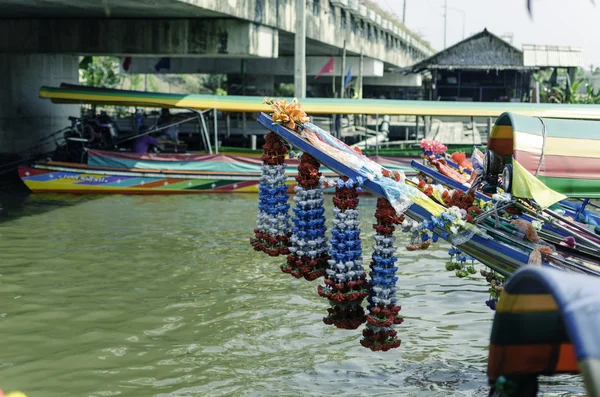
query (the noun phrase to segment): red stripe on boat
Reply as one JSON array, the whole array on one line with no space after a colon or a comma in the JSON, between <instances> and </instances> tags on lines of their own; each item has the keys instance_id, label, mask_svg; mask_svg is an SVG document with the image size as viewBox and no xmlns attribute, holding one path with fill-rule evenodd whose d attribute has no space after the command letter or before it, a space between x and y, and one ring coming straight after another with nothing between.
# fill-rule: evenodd
<instances>
[{"instance_id":1,"label":"red stripe on boat","mask_svg":"<svg viewBox=\"0 0 600 397\"><path fill-rule=\"evenodd\" d=\"M146 188L148 189L158 187L166 186L177 183L183 182L187 181L185 180L173 178L166 178L158 181L150 182L147 183L130 186L127 188Z\"/></svg>"},{"instance_id":2,"label":"red stripe on boat","mask_svg":"<svg viewBox=\"0 0 600 397\"><path fill-rule=\"evenodd\" d=\"M257 185L261 182L257 181L243 181L241 182L233 183L231 184L218 187L217 187L211 190L215 191L233 190L237 189Z\"/></svg>"},{"instance_id":3,"label":"red stripe on boat","mask_svg":"<svg viewBox=\"0 0 600 397\"><path fill-rule=\"evenodd\" d=\"M600 162L597 158L579 157L551 155L545 155L540 169L539 176L563 178L586 179L592 179L596 180L600 179ZM521 165L534 175L538 167L540 160L540 155L528 152L518 150L514 152L515 158Z\"/></svg>"},{"instance_id":4,"label":"red stripe on boat","mask_svg":"<svg viewBox=\"0 0 600 397\"><path fill-rule=\"evenodd\" d=\"M27 167L23 166L19 166L18 169L18 173L20 178L25 178L38 175L54 172L57 172L55 171L45 170Z\"/></svg>"}]
</instances>

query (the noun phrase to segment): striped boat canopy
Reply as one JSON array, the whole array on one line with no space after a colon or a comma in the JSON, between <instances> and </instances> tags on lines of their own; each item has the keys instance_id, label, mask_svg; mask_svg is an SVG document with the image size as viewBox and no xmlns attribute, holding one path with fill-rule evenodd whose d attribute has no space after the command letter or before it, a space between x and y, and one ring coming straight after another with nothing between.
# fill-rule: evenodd
<instances>
[{"instance_id":1,"label":"striped boat canopy","mask_svg":"<svg viewBox=\"0 0 600 397\"><path fill-rule=\"evenodd\" d=\"M549 268L527 266L514 274L507 283L500 297L493 323L487 373L492 386L502 375L507 380L531 376L564 373L582 373L587 391L589 396L600 397L600 279Z\"/></svg>"},{"instance_id":2,"label":"striped boat canopy","mask_svg":"<svg viewBox=\"0 0 600 397\"><path fill-rule=\"evenodd\" d=\"M488 148L504 158L505 165L510 162L511 156L530 172L551 189L571 197L600 198L600 138L600 122L589 120L530 117L511 113L504 113L497 120L490 136Z\"/></svg>"},{"instance_id":3,"label":"striped boat canopy","mask_svg":"<svg viewBox=\"0 0 600 397\"><path fill-rule=\"evenodd\" d=\"M533 116L567 118L596 119L600 120L600 105L569 105L518 103L453 102L368 99L359 100L326 98L305 98L301 100L303 108L309 115L324 114L353 114L427 116L452 116L497 117L507 111ZM39 97L50 99L56 103L84 103L123 106L132 106L166 108L215 109L228 112L269 112L270 108L263 104L263 98L254 96L226 96L171 94L105 89L66 84L61 84L60 88L41 87Z\"/></svg>"}]
</instances>

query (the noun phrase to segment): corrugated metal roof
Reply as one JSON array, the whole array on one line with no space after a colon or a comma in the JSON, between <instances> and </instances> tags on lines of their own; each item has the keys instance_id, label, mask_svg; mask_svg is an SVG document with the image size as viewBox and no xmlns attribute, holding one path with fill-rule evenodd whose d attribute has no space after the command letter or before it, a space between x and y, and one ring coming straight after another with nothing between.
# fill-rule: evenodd
<instances>
[{"instance_id":1,"label":"corrugated metal roof","mask_svg":"<svg viewBox=\"0 0 600 397\"><path fill-rule=\"evenodd\" d=\"M525 44L523 46L524 60L524 66L551 67L583 67L584 65L583 52L581 48L568 46L531 45Z\"/></svg>"}]
</instances>

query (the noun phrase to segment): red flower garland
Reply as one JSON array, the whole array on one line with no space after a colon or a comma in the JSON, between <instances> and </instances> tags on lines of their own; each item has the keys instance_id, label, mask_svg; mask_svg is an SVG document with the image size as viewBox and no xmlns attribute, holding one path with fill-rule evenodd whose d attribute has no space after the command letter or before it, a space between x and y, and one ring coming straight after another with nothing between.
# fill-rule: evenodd
<instances>
[{"instance_id":1,"label":"red flower garland","mask_svg":"<svg viewBox=\"0 0 600 397\"><path fill-rule=\"evenodd\" d=\"M264 164L271 165L279 165L284 164L285 156L288 152L287 148L284 144L281 138L277 134L273 132L269 132L265 137L265 143L262 147L263 151L261 158Z\"/></svg>"}]
</instances>

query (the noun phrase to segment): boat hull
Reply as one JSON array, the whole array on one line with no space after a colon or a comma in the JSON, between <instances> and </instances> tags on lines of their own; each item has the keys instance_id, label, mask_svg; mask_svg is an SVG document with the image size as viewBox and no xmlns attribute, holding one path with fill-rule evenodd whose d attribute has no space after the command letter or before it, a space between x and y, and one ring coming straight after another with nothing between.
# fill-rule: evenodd
<instances>
[{"instance_id":1,"label":"boat hull","mask_svg":"<svg viewBox=\"0 0 600 397\"><path fill-rule=\"evenodd\" d=\"M52 192L57 193L98 194L188 194L211 193L258 193L261 175L261 159L244 156L208 155L158 155L102 152L90 150L90 157L95 164L78 164L59 162L36 163L28 167L19 167L19 176L26 186L34 193ZM381 157L377 160L385 163L388 168L414 174L410 167L410 159ZM286 160L288 192L292 194L297 172L298 160ZM322 169L324 176L328 178L338 177L332 170ZM335 189L327 189L326 193L333 193Z\"/></svg>"},{"instance_id":2,"label":"boat hull","mask_svg":"<svg viewBox=\"0 0 600 397\"><path fill-rule=\"evenodd\" d=\"M26 186L34 193L114 194L189 194L212 193L258 193L260 175L238 175L216 174L188 173L150 172L141 170L106 170L88 167L84 165L34 165L30 167L19 167L19 176ZM288 181L289 191L293 190L293 178Z\"/></svg>"}]
</instances>

